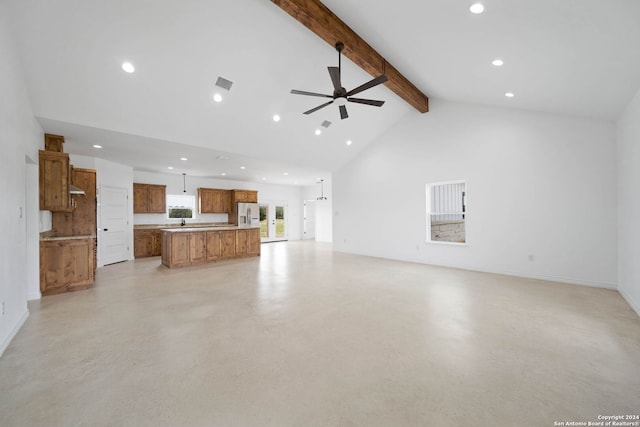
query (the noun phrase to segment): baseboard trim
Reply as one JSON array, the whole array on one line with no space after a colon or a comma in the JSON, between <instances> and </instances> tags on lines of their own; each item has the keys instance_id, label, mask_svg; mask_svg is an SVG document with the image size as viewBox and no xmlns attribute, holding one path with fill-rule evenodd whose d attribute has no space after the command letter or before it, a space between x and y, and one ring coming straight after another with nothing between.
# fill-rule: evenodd
<instances>
[{"instance_id":1,"label":"baseboard trim","mask_svg":"<svg viewBox=\"0 0 640 427\"><path fill-rule=\"evenodd\" d=\"M486 273L502 275L514 277L554 282L607 289L618 290L618 286L614 283L608 283L578 279L569 278L560 276L525 273L516 271L504 270L494 270L478 268L478 267L458 265L429 263L421 259L404 259L358 252L354 251L334 250L337 252L347 253L357 255L391 260L405 262L415 263L439 267L452 268L461 270Z\"/></svg>"},{"instance_id":2,"label":"baseboard trim","mask_svg":"<svg viewBox=\"0 0 640 427\"><path fill-rule=\"evenodd\" d=\"M575 279L558 276L522 273L520 272L512 272L506 271L504 272L498 272L495 274L501 274L518 277L549 281L571 284L585 286L608 289L617 290L618 288L616 284L598 282L579 279Z\"/></svg>"},{"instance_id":3,"label":"baseboard trim","mask_svg":"<svg viewBox=\"0 0 640 427\"><path fill-rule=\"evenodd\" d=\"M39 291L36 292L27 294L27 301L38 300L42 298L41 292Z\"/></svg>"},{"instance_id":4,"label":"baseboard trim","mask_svg":"<svg viewBox=\"0 0 640 427\"><path fill-rule=\"evenodd\" d=\"M18 332L24 324L27 319L29 315L28 309L25 309L23 314L10 333L2 342L0 346L0 358L4 353L7 348Z\"/></svg>"},{"instance_id":5,"label":"baseboard trim","mask_svg":"<svg viewBox=\"0 0 640 427\"><path fill-rule=\"evenodd\" d=\"M640 315L640 305L636 304L625 291L622 287L618 289L619 292L626 301L635 312L639 317Z\"/></svg>"}]
</instances>

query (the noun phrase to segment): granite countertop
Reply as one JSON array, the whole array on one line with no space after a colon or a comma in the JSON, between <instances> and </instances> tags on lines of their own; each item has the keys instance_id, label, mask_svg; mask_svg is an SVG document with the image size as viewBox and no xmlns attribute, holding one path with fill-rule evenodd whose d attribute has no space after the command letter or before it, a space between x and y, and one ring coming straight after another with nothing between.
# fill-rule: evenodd
<instances>
[{"instance_id":1,"label":"granite countertop","mask_svg":"<svg viewBox=\"0 0 640 427\"><path fill-rule=\"evenodd\" d=\"M169 224L134 224L134 230L149 229L160 229L183 228L187 227L192 228L199 228L222 227L235 227L227 223L188 223L184 226L182 226L178 223L171 223Z\"/></svg>"},{"instance_id":2,"label":"granite countertop","mask_svg":"<svg viewBox=\"0 0 640 427\"><path fill-rule=\"evenodd\" d=\"M188 226L180 227L181 226L170 228L163 228L162 231L169 233L191 232L206 231L223 231L228 230L251 229L258 229L261 227L259 225L251 226L244 226L228 225L224 226L218 225L219 226L199 227L192 227Z\"/></svg>"},{"instance_id":3,"label":"granite countertop","mask_svg":"<svg viewBox=\"0 0 640 427\"><path fill-rule=\"evenodd\" d=\"M49 241L70 240L91 239L97 237L94 235L85 235L63 236L58 236L53 233L49 232L41 232L40 235L40 241Z\"/></svg>"}]
</instances>

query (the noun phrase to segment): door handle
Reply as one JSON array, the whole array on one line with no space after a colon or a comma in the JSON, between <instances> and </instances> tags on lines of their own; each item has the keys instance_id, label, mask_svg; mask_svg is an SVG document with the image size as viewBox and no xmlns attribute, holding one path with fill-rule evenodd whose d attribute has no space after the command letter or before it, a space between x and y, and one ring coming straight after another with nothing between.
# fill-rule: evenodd
<instances>
[{"instance_id":1,"label":"door handle","mask_svg":"<svg viewBox=\"0 0 640 427\"><path fill-rule=\"evenodd\" d=\"M104 228L103 231L108 231L108 228Z\"/></svg>"}]
</instances>

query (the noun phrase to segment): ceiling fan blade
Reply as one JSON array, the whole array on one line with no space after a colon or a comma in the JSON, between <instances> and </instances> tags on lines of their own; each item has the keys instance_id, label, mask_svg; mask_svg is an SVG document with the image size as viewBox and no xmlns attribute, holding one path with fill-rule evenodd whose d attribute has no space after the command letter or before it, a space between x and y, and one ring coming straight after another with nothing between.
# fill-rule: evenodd
<instances>
[{"instance_id":1,"label":"ceiling fan blade","mask_svg":"<svg viewBox=\"0 0 640 427\"><path fill-rule=\"evenodd\" d=\"M348 102L353 102L363 104L380 107L385 103L385 101L373 100L358 98L347 98Z\"/></svg>"},{"instance_id":2,"label":"ceiling fan blade","mask_svg":"<svg viewBox=\"0 0 640 427\"><path fill-rule=\"evenodd\" d=\"M341 119L345 119L349 117L347 111L346 107L343 105L339 106L339 107Z\"/></svg>"},{"instance_id":3,"label":"ceiling fan blade","mask_svg":"<svg viewBox=\"0 0 640 427\"><path fill-rule=\"evenodd\" d=\"M336 91L340 91L342 87L341 85L340 76L340 69L337 67L328 67L328 69L334 88Z\"/></svg>"},{"instance_id":4,"label":"ceiling fan blade","mask_svg":"<svg viewBox=\"0 0 640 427\"><path fill-rule=\"evenodd\" d=\"M385 82L388 80L386 76L385 75L381 75L348 92L347 93L346 95L349 96L356 94L373 87Z\"/></svg>"},{"instance_id":5,"label":"ceiling fan blade","mask_svg":"<svg viewBox=\"0 0 640 427\"><path fill-rule=\"evenodd\" d=\"M291 94L305 95L310 96L324 97L329 98L333 98L333 96L331 95L322 94L311 92L296 90L295 89L290 91Z\"/></svg>"},{"instance_id":6,"label":"ceiling fan blade","mask_svg":"<svg viewBox=\"0 0 640 427\"><path fill-rule=\"evenodd\" d=\"M307 115L312 113L333 103L334 102L333 100L316 107L305 112L302 114L307 114Z\"/></svg>"}]
</instances>

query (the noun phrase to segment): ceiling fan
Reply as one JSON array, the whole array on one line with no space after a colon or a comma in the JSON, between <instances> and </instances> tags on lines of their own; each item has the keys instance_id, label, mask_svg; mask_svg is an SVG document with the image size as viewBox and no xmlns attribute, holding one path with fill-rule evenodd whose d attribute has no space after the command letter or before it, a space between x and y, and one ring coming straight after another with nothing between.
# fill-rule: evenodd
<instances>
[{"instance_id":1,"label":"ceiling fan","mask_svg":"<svg viewBox=\"0 0 640 427\"><path fill-rule=\"evenodd\" d=\"M302 113L304 114L310 114L335 102L339 107L341 119L349 118L346 107L346 102L351 102L379 107L383 105L385 101L373 100L353 97L351 96L385 82L389 79L383 74L349 91L342 87L341 80L341 53L344 47L344 43L338 42L335 47L338 52L339 60L339 67L328 67L329 74L334 87L333 95L329 95L297 90L291 90L292 94L331 98L332 100Z\"/></svg>"}]
</instances>

